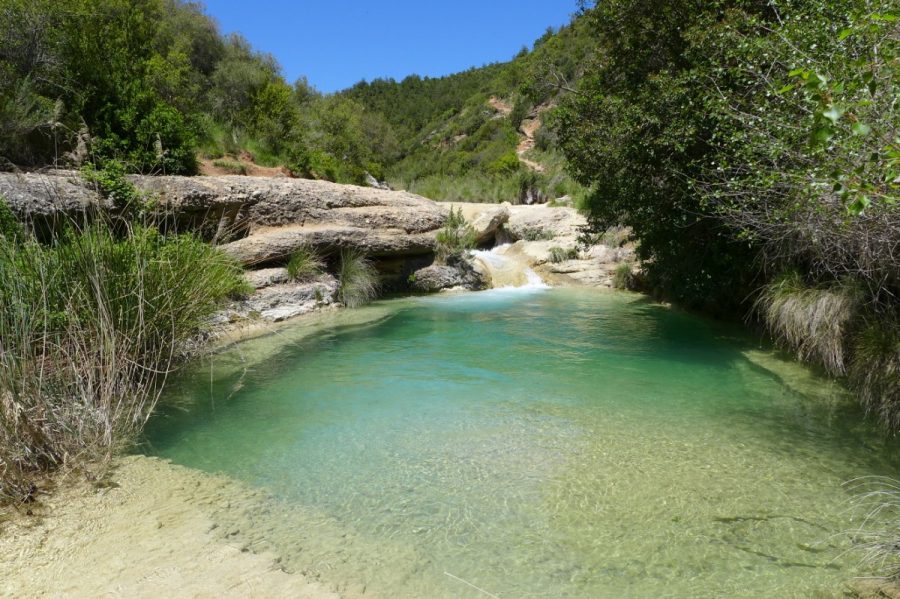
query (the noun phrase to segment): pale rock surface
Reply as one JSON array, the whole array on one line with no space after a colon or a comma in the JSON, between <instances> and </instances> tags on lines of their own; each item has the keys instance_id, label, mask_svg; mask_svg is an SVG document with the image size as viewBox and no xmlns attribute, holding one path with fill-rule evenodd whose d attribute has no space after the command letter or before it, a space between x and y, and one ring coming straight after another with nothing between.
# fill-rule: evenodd
<instances>
[{"instance_id":1,"label":"pale rock surface","mask_svg":"<svg viewBox=\"0 0 900 599\"><path fill-rule=\"evenodd\" d=\"M260 289L278 284L287 283L290 278L287 268L283 267L274 267L272 268L266 268L257 270L247 271L244 276L246 281L256 289Z\"/></svg>"},{"instance_id":2,"label":"pale rock surface","mask_svg":"<svg viewBox=\"0 0 900 599\"><path fill-rule=\"evenodd\" d=\"M238 323L247 320L260 320L268 322L278 322L333 305L337 302L338 282L331 274L324 274L309 282L292 282L287 279L285 269L283 281L264 285L246 299L234 302L230 306L215 317L216 324ZM260 283L265 283L269 280L281 280L279 269L266 269L270 274L265 276L249 275Z\"/></svg>"}]
</instances>

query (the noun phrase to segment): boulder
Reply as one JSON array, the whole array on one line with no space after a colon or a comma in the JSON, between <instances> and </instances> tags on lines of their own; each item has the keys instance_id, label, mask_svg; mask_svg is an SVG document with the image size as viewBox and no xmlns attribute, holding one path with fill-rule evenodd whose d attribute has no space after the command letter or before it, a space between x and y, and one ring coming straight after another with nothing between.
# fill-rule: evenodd
<instances>
[{"instance_id":1,"label":"boulder","mask_svg":"<svg viewBox=\"0 0 900 599\"><path fill-rule=\"evenodd\" d=\"M538 241L543 240L557 240L557 246L562 241L575 241L587 223L587 219L574 208L540 205L538 206L511 206L509 220L504 226L506 232L512 240Z\"/></svg>"},{"instance_id":2,"label":"boulder","mask_svg":"<svg viewBox=\"0 0 900 599\"><path fill-rule=\"evenodd\" d=\"M432 265L415 271L410 280L412 287L417 290L427 292L433 292L448 289L482 290L488 286L483 273L475 269L471 263L465 260L460 260L450 265Z\"/></svg>"},{"instance_id":3,"label":"boulder","mask_svg":"<svg viewBox=\"0 0 900 599\"><path fill-rule=\"evenodd\" d=\"M483 244L494 240L499 229L509 220L510 212L507 205L500 205L489 208L478 214L470 224L476 232L476 244Z\"/></svg>"},{"instance_id":4,"label":"boulder","mask_svg":"<svg viewBox=\"0 0 900 599\"><path fill-rule=\"evenodd\" d=\"M111 207L76 173L64 171L54 171L49 174L0 172L0 196L19 219L34 226L40 231L57 228L65 223L78 222L98 209Z\"/></svg>"},{"instance_id":5,"label":"boulder","mask_svg":"<svg viewBox=\"0 0 900 599\"><path fill-rule=\"evenodd\" d=\"M244 275L245 280L256 289L260 289L274 285L290 282L290 277L286 268L282 267L268 268L250 271L247 271Z\"/></svg>"}]
</instances>

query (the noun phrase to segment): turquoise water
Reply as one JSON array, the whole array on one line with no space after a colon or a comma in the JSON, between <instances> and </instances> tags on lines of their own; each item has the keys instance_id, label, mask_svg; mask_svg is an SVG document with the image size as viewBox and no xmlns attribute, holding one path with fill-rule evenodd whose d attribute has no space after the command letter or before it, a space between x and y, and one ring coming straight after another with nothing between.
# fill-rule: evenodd
<instances>
[{"instance_id":1,"label":"turquoise water","mask_svg":"<svg viewBox=\"0 0 900 599\"><path fill-rule=\"evenodd\" d=\"M366 325L324 327L292 339L289 332L242 344L177 381L169 399L180 406L151 421L147 439L152 452L180 464L228 475L266 491L268 499L250 509L221 513L223 531L252 547L276 552L285 568L324 580L349 596L400 597L780 597L839 596L842 584L856 574L857 555L848 554L845 531L856 525L842 483L856 476L898 474L898 447L877 434L848 399L802 369L779 360L738 331L624 294L552 290L531 292L499 291L388 302L370 310L379 317Z\"/></svg>"}]
</instances>

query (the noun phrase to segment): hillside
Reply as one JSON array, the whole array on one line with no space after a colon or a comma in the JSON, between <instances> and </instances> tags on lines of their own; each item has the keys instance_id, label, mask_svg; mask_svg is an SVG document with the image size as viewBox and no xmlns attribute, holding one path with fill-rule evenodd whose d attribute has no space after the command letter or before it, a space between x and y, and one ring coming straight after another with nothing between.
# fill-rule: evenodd
<instances>
[{"instance_id":1,"label":"hillside","mask_svg":"<svg viewBox=\"0 0 900 599\"><path fill-rule=\"evenodd\" d=\"M524 48L510 62L494 64L441 78L409 77L400 82L381 80L358 84L340 95L363 104L367 110L383 115L396 134L399 147L398 157L386 165L385 176L391 184L437 199L477 201L526 201L558 198L566 195L580 197L585 191L565 174L552 123L553 109L560 94L571 88L582 75L597 46L582 25L582 18L576 17L571 24L556 31L549 29L530 49Z\"/></svg>"},{"instance_id":2,"label":"hillside","mask_svg":"<svg viewBox=\"0 0 900 599\"><path fill-rule=\"evenodd\" d=\"M10 1L0 15L0 163L8 168L79 167L87 165L145 174L215 174L286 175L365 185L368 174L435 199L494 201L581 195L583 190L563 173L552 127L539 125L538 114L555 103L560 87L578 79L595 46L577 17L571 25L547 33L508 62L488 65L445 77L362 82L338 94L322 95L303 79L288 84L275 58L258 52L240 35L224 35L200 5L176 0L149 0L136 5L120 0Z\"/></svg>"}]
</instances>

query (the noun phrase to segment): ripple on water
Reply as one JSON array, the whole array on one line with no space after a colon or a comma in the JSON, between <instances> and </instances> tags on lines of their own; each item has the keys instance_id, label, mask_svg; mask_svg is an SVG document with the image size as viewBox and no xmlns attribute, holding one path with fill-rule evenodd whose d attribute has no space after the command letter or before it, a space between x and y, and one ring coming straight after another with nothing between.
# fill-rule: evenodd
<instances>
[{"instance_id":1,"label":"ripple on water","mask_svg":"<svg viewBox=\"0 0 900 599\"><path fill-rule=\"evenodd\" d=\"M840 596L841 584L856 573L842 531L853 525L842 481L866 474L897 475L897 445L877 437L846 397L826 400L803 391L827 386L794 365L760 367L770 354L736 331L625 295L555 290L513 294L472 294L382 305L394 314L367 327L347 327L286 344L276 339L258 340L232 350L267 358L218 377L203 368L180 381L172 394L190 399L186 408L153 421L148 437L155 452L178 463L227 474L267 490L269 499L251 510L222 510L219 518L253 545L276 551L286 567L333 583L350 595L406 597L484 597L459 578L501 597L692 596Z\"/></svg>"}]
</instances>

